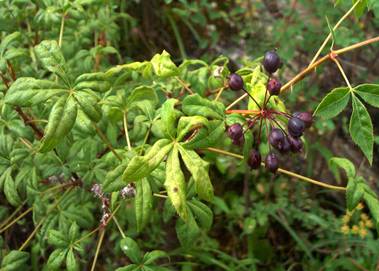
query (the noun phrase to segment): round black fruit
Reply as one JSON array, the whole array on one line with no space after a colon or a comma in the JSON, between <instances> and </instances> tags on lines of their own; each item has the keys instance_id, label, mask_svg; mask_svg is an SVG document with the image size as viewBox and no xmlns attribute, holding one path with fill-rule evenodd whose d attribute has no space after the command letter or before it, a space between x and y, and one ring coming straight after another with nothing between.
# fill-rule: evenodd
<instances>
[{"instance_id":1,"label":"round black fruit","mask_svg":"<svg viewBox=\"0 0 379 271\"><path fill-rule=\"evenodd\" d=\"M284 154L285 153L289 152L291 150L291 146L289 141L287 137L285 137L283 141L283 143L280 149L279 150L280 152Z\"/></svg>"},{"instance_id":2,"label":"round black fruit","mask_svg":"<svg viewBox=\"0 0 379 271\"><path fill-rule=\"evenodd\" d=\"M238 123L236 123L228 127L227 131L228 135L232 140L234 145L242 145L244 142L244 134L242 125Z\"/></svg>"},{"instance_id":3,"label":"round black fruit","mask_svg":"<svg viewBox=\"0 0 379 271\"><path fill-rule=\"evenodd\" d=\"M280 59L278 55L275 51L267 51L264 56L263 65L265 69L268 73L274 73L280 67L281 63Z\"/></svg>"},{"instance_id":4,"label":"round black fruit","mask_svg":"<svg viewBox=\"0 0 379 271\"><path fill-rule=\"evenodd\" d=\"M269 135L269 143L275 148L279 150L283 148L281 147L285 144L284 143L285 136L281 129L277 128L272 128Z\"/></svg>"},{"instance_id":5,"label":"round black fruit","mask_svg":"<svg viewBox=\"0 0 379 271\"><path fill-rule=\"evenodd\" d=\"M261 161L261 155L259 151L255 149L252 149L250 152L248 160L248 165L249 165L251 169L256 169L260 167Z\"/></svg>"},{"instance_id":6,"label":"round black fruit","mask_svg":"<svg viewBox=\"0 0 379 271\"><path fill-rule=\"evenodd\" d=\"M301 151L303 147L303 143L301 139L299 138L295 138L291 136L288 136L288 141L290 145L290 148L293 153L301 152Z\"/></svg>"},{"instance_id":7,"label":"round black fruit","mask_svg":"<svg viewBox=\"0 0 379 271\"><path fill-rule=\"evenodd\" d=\"M280 94L281 86L282 86L280 82L275 78L272 78L268 81L267 86L267 90L269 91L270 95L275 96Z\"/></svg>"},{"instance_id":8,"label":"round black fruit","mask_svg":"<svg viewBox=\"0 0 379 271\"><path fill-rule=\"evenodd\" d=\"M292 114L294 115L293 116L303 121L305 125L305 128L310 128L313 122L313 117L311 113L307 112L296 112Z\"/></svg>"},{"instance_id":9,"label":"round black fruit","mask_svg":"<svg viewBox=\"0 0 379 271\"><path fill-rule=\"evenodd\" d=\"M304 122L300 119L295 117L293 117L289 119L288 124L288 131L290 135L297 138L298 137L302 136L303 132L304 132L305 126Z\"/></svg>"},{"instance_id":10,"label":"round black fruit","mask_svg":"<svg viewBox=\"0 0 379 271\"><path fill-rule=\"evenodd\" d=\"M235 91L242 90L244 85L242 77L240 75L233 73L229 76L229 88Z\"/></svg>"},{"instance_id":11,"label":"round black fruit","mask_svg":"<svg viewBox=\"0 0 379 271\"><path fill-rule=\"evenodd\" d=\"M267 156L265 160L265 165L266 169L273 173L275 173L279 167L279 162L276 154L271 152L267 155Z\"/></svg>"}]
</instances>

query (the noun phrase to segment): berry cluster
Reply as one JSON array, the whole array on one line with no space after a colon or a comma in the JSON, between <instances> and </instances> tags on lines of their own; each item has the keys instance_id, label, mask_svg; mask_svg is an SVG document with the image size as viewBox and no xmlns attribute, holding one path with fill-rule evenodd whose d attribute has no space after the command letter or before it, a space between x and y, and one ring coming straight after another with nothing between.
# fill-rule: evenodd
<instances>
[{"instance_id":1,"label":"berry cluster","mask_svg":"<svg viewBox=\"0 0 379 271\"><path fill-rule=\"evenodd\" d=\"M255 138L254 145L249 154L247 161L252 170L260 167L262 159L261 155L259 151L259 146L261 142L261 136L263 128L265 127L266 135L269 145L269 152L265 158L265 168L271 172L275 173L279 167L279 159L277 153L284 154L291 152L296 153L302 151L303 146L303 142L301 138L305 129L310 127L313 121L312 114L308 112L296 112L291 115L287 112L283 112L268 108L270 97L279 95L281 90L281 82L271 74L276 72L281 65L281 61L278 55L275 51L270 51L265 54L264 59L262 64L264 68L269 75L264 100L261 106L250 93L245 90L243 80L241 76L235 73L229 75L229 88L234 91L242 90L246 92L259 108L259 110L242 110L246 116L246 124L242 125L238 123L233 124L227 128L227 133L232 140L233 144L240 146L244 144L245 140L244 134L249 130L253 130L253 134ZM281 126L286 124L286 129ZM233 113L232 109L229 113Z\"/></svg>"}]
</instances>

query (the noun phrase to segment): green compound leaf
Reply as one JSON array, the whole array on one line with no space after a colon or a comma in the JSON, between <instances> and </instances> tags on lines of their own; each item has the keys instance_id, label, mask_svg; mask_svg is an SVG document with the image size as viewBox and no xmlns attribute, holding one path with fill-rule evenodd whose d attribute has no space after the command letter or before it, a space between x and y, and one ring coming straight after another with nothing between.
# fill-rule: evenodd
<instances>
[{"instance_id":1,"label":"green compound leaf","mask_svg":"<svg viewBox=\"0 0 379 271\"><path fill-rule=\"evenodd\" d=\"M1 270L7 271L11 271L26 270L26 262L27 262L29 258L29 254L26 252L16 250L12 250L2 259L1 268Z\"/></svg>"},{"instance_id":2,"label":"green compound leaf","mask_svg":"<svg viewBox=\"0 0 379 271\"><path fill-rule=\"evenodd\" d=\"M40 152L46 152L51 150L61 142L64 137L70 132L75 122L77 115L77 107L76 102L72 96L61 96L58 100L53 107L50 113L48 123L46 127L43 140L40 148Z\"/></svg>"},{"instance_id":3,"label":"green compound leaf","mask_svg":"<svg viewBox=\"0 0 379 271\"><path fill-rule=\"evenodd\" d=\"M211 101L207 99L202 97L198 94L188 95L183 101L182 104L182 110L186 115L193 116L202 116L206 118L223 120L225 116L224 111L225 107L222 103L215 101Z\"/></svg>"},{"instance_id":4,"label":"green compound leaf","mask_svg":"<svg viewBox=\"0 0 379 271\"><path fill-rule=\"evenodd\" d=\"M187 219L186 194L186 186L183 173L180 167L180 163L179 159L178 148L175 144L173 148L169 155L166 164L166 178L164 184L169 198L176 211L185 222Z\"/></svg>"},{"instance_id":5,"label":"green compound leaf","mask_svg":"<svg viewBox=\"0 0 379 271\"><path fill-rule=\"evenodd\" d=\"M145 227L149 220L153 205L152 203L153 199L153 197L151 187L149 181L145 178L138 182L136 182L135 210L136 214L137 230L139 232Z\"/></svg>"},{"instance_id":6,"label":"green compound leaf","mask_svg":"<svg viewBox=\"0 0 379 271\"><path fill-rule=\"evenodd\" d=\"M332 118L336 116L341 113L348 103L349 101L350 96L350 92L349 88L345 87L340 87L342 88L337 88L332 90L331 92L326 95L317 107L314 113L315 116L319 116L324 118L327 119Z\"/></svg>"},{"instance_id":7,"label":"green compound leaf","mask_svg":"<svg viewBox=\"0 0 379 271\"><path fill-rule=\"evenodd\" d=\"M352 101L353 111L350 119L349 130L350 134L353 140L361 149L367 158L370 164L372 164L373 154L373 145L374 139L372 122L370 116L362 102L354 95Z\"/></svg>"},{"instance_id":8,"label":"green compound leaf","mask_svg":"<svg viewBox=\"0 0 379 271\"><path fill-rule=\"evenodd\" d=\"M170 140L162 139L157 141L147 153L143 156L137 156L133 157L128 166L124 172L122 177L124 182L129 183L133 181L136 181L148 176L160 163L172 148L173 144Z\"/></svg>"},{"instance_id":9,"label":"green compound leaf","mask_svg":"<svg viewBox=\"0 0 379 271\"><path fill-rule=\"evenodd\" d=\"M212 183L211 182L208 173L209 164L201 159L199 155L195 151L186 149L179 144L179 150L182 158L187 168L191 173L193 177L195 184L195 189L200 199L208 201L212 201L214 195Z\"/></svg>"},{"instance_id":10,"label":"green compound leaf","mask_svg":"<svg viewBox=\"0 0 379 271\"><path fill-rule=\"evenodd\" d=\"M366 102L372 106L379 108L379 84L363 84L356 87L355 88L356 93Z\"/></svg>"},{"instance_id":11,"label":"green compound leaf","mask_svg":"<svg viewBox=\"0 0 379 271\"><path fill-rule=\"evenodd\" d=\"M68 90L56 83L51 81L45 80L41 80L28 77L23 77L16 80L10 87L5 97L5 103L21 106L30 106L37 105L48 100L53 97L59 96L68 91Z\"/></svg>"}]
</instances>

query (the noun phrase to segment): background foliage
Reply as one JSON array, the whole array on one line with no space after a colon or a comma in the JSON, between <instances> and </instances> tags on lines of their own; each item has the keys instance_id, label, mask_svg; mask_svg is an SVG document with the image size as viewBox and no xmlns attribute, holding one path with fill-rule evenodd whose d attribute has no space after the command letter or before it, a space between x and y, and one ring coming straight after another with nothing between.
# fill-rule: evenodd
<instances>
[{"instance_id":1,"label":"background foliage","mask_svg":"<svg viewBox=\"0 0 379 271\"><path fill-rule=\"evenodd\" d=\"M281 167L318 180L348 187L346 194L307 184L282 174L272 175L263 169L252 173L242 160L207 151L208 146L243 154L246 150L234 146L224 133L225 126L239 120L225 114L225 107L240 95L225 89L218 102L214 101L215 92L225 85L229 72L238 70L253 90L255 77L266 81L265 75L257 72L264 52L276 48L283 61L278 77L285 83L307 66L333 25L351 8L352 1L184 1L102 1L98 0L52 1L0 0L0 69L1 73L0 160L0 248L1 270L117 270L252 270L377 270L379 262L377 232L379 217L376 182L378 169L378 135L378 43L338 56L354 90L348 88L342 76L331 60L281 96L286 108L296 111L318 111L318 117L307 135L304 154L283 160ZM333 48L338 49L377 36L379 27L379 5L377 1L361 0L354 11L333 34ZM246 109L248 105L245 99L234 108ZM322 53L328 53L331 42Z\"/></svg>"}]
</instances>

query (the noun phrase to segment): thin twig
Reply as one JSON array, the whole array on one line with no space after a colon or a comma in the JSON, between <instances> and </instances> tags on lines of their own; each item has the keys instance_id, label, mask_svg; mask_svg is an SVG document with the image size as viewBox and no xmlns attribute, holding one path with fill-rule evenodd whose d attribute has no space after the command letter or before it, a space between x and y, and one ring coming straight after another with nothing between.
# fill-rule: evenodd
<instances>
[{"instance_id":1,"label":"thin twig","mask_svg":"<svg viewBox=\"0 0 379 271\"><path fill-rule=\"evenodd\" d=\"M131 151L132 149L129 136L128 132L127 121L127 114L126 111L123 115L123 122L125 134L126 142L127 142L128 150Z\"/></svg>"},{"instance_id":2,"label":"thin twig","mask_svg":"<svg viewBox=\"0 0 379 271\"><path fill-rule=\"evenodd\" d=\"M343 191L347 190L346 189L345 187L336 186L324 183L325 182L317 181L315 180L301 175L284 169L280 168L279 167L278 172L285 174L289 176L297 178L303 181L307 182L320 186L334 190ZM241 155L233 153L223 150L215 148L210 148L210 147L205 150L233 157L240 159L244 159L245 158ZM264 166L264 162L260 165Z\"/></svg>"},{"instance_id":3,"label":"thin twig","mask_svg":"<svg viewBox=\"0 0 379 271\"><path fill-rule=\"evenodd\" d=\"M96 250L94 258L91 269L91 271L94 271L95 269L98 256L98 254L99 254L103 239L104 239L105 229L106 228L103 228L100 233L100 234L97 247Z\"/></svg>"}]
</instances>

